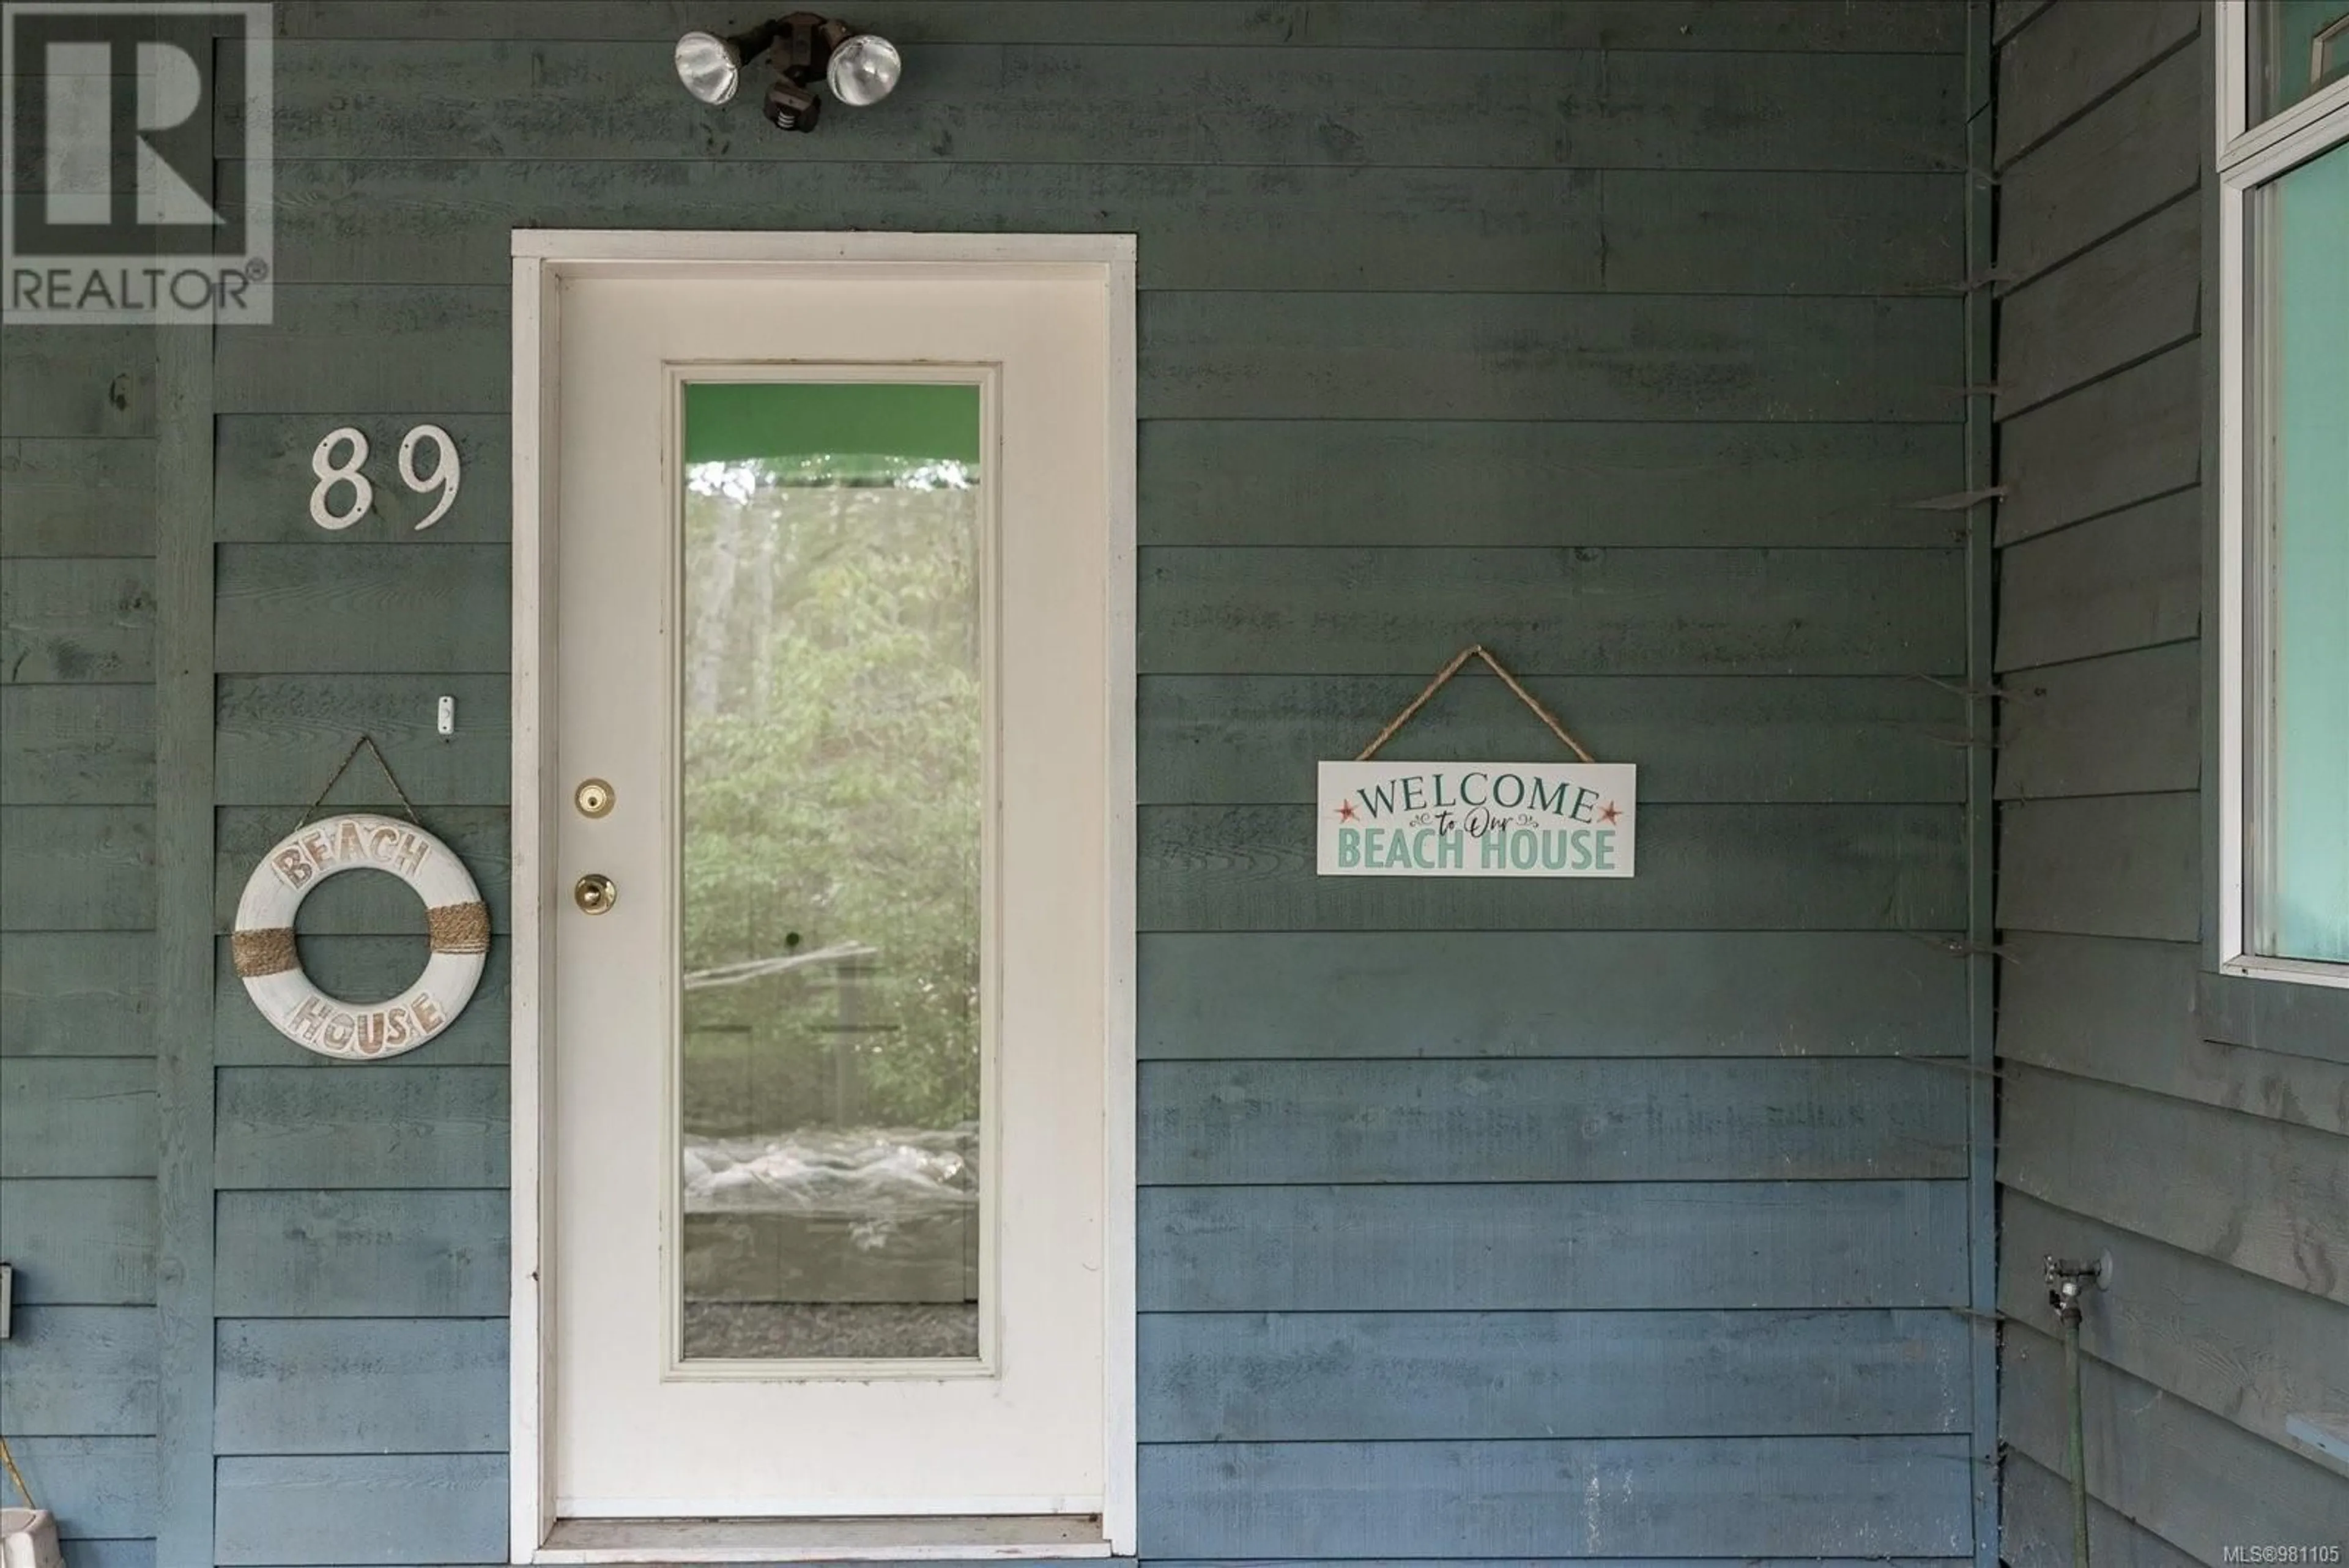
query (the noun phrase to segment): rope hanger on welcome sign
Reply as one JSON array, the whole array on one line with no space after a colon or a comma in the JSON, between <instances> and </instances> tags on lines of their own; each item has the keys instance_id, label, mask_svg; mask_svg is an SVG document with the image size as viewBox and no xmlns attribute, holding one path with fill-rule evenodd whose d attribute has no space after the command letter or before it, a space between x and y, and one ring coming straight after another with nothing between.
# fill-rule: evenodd
<instances>
[{"instance_id":1,"label":"rope hanger on welcome sign","mask_svg":"<svg viewBox=\"0 0 2349 1568\"><path fill-rule=\"evenodd\" d=\"M1452 659L1409 704L1405 706L1354 759L1357 763L1369 761L1472 659L1481 659L1495 676L1584 763L1595 763L1595 759L1547 708L1482 644L1471 643Z\"/></svg>"}]
</instances>

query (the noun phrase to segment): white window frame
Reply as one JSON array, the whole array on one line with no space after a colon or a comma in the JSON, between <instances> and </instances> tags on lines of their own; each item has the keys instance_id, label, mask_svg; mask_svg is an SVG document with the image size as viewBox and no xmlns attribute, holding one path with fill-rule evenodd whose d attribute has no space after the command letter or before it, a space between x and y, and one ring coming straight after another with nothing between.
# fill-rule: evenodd
<instances>
[{"instance_id":1,"label":"white window frame","mask_svg":"<svg viewBox=\"0 0 2349 1568\"><path fill-rule=\"evenodd\" d=\"M647 1563L1134 1556L1137 1532L1136 1318L1136 471L1135 238L1123 234L1070 235L515 229L512 235L512 857L511 1069L510 1563ZM1109 503L1105 625L1104 1059L1103 1248L1103 1492L1100 1538L1060 1543L1010 1538L983 1520L818 1520L767 1530L754 1546L734 1542L726 1525L678 1521L658 1548L548 1549L543 1544L557 1518L545 1449L554 1387L551 1337L552 1193L548 1093L554 912L564 900L553 880L552 825L545 790L554 770L554 572L559 299L565 276L619 274L674 263L726 263L747 270L812 263L1097 269L1107 298L1105 468Z\"/></svg>"},{"instance_id":2,"label":"white window frame","mask_svg":"<svg viewBox=\"0 0 2349 1568\"><path fill-rule=\"evenodd\" d=\"M2257 844L2264 814L2253 806L2258 752L2270 728L2251 707L2256 694L2250 660L2267 652L2259 627L2266 612L2263 574L2254 558L2260 519L2249 515L2257 448L2247 406L2250 365L2261 346L2255 340L2250 274L2251 193L2301 164L2349 140L2349 79L2335 81L2266 121L2251 123L2251 0L2217 0L2214 19L2220 279L2219 293L2220 421L2218 465L2220 540L2219 604L2220 944L2222 972L2349 989L2349 963L2282 958L2254 951Z\"/></svg>"}]
</instances>

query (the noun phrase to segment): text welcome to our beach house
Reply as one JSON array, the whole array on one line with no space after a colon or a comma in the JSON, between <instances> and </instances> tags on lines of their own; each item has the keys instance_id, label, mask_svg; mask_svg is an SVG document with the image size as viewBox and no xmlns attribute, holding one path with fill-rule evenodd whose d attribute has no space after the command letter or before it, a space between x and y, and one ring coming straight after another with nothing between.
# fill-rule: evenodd
<instances>
[{"instance_id":1,"label":"text welcome to our beach house","mask_svg":"<svg viewBox=\"0 0 2349 1568\"><path fill-rule=\"evenodd\" d=\"M1326 761L1319 764L1317 870L1322 876L1577 877L1629 877L1634 874L1635 765L1613 763L1423 763Z\"/></svg>"}]
</instances>

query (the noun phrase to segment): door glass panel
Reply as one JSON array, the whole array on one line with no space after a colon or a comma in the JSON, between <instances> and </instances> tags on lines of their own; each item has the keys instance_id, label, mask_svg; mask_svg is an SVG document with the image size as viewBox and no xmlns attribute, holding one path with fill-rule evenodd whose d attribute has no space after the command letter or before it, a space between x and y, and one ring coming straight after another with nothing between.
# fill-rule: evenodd
<instances>
[{"instance_id":1,"label":"door glass panel","mask_svg":"<svg viewBox=\"0 0 2349 1568\"><path fill-rule=\"evenodd\" d=\"M981 1354L982 834L984 810L981 389L971 383L694 382L685 388L681 659L681 1348L686 1360L970 1358Z\"/></svg>"}]
</instances>

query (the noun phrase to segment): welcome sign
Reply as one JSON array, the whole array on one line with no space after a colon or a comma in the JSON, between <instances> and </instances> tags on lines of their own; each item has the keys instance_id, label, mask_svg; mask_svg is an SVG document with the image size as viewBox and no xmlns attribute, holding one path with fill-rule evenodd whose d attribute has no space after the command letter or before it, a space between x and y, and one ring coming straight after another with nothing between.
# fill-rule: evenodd
<instances>
[{"instance_id":1,"label":"welcome sign","mask_svg":"<svg viewBox=\"0 0 2349 1568\"><path fill-rule=\"evenodd\" d=\"M1578 877L1630 877L1635 873L1636 767L1630 763L1426 763L1358 761L1319 763L1317 871L1323 876Z\"/></svg>"}]
</instances>

